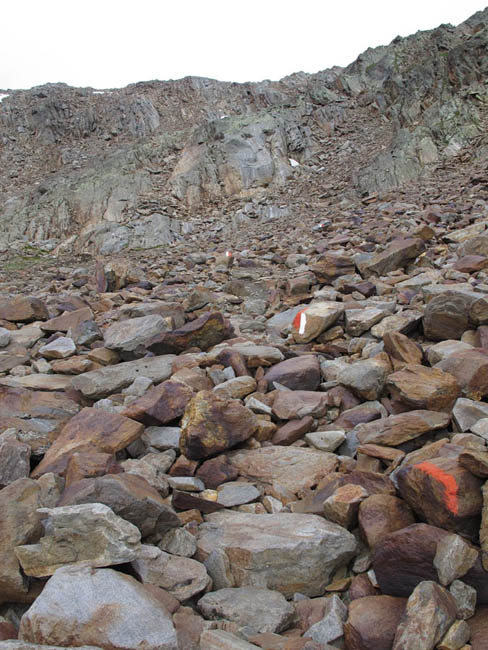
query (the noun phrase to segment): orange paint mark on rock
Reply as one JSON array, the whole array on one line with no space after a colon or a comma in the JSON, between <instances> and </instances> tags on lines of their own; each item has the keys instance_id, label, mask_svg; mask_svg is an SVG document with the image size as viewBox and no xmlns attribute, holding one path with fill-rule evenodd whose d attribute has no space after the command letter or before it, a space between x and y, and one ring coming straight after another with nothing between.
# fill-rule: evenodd
<instances>
[{"instance_id":1,"label":"orange paint mark on rock","mask_svg":"<svg viewBox=\"0 0 488 650\"><path fill-rule=\"evenodd\" d=\"M294 328L297 330L299 329L300 325L301 315L309 308L307 307L298 312L294 318L292 323Z\"/></svg>"},{"instance_id":2,"label":"orange paint mark on rock","mask_svg":"<svg viewBox=\"0 0 488 650\"><path fill-rule=\"evenodd\" d=\"M458 515L458 486L454 477L433 464L428 462L424 462L419 464L415 465L416 468L430 475L431 476L444 486L444 502L446 506L453 514Z\"/></svg>"}]
</instances>

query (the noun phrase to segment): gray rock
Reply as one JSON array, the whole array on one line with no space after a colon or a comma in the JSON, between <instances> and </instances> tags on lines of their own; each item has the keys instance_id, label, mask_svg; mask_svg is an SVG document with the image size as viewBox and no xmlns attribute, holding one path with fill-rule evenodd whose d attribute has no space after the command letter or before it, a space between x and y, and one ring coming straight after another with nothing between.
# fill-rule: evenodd
<instances>
[{"instance_id":1,"label":"gray rock","mask_svg":"<svg viewBox=\"0 0 488 650\"><path fill-rule=\"evenodd\" d=\"M11 339L11 335L10 331L2 327L0 327L0 348L3 348L9 345Z\"/></svg>"},{"instance_id":2,"label":"gray rock","mask_svg":"<svg viewBox=\"0 0 488 650\"><path fill-rule=\"evenodd\" d=\"M455 403L453 409L453 418L459 430L463 432L473 430L472 427L479 421L488 417L488 404L465 398L458 398Z\"/></svg>"},{"instance_id":3,"label":"gray rock","mask_svg":"<svg viewBox=\"0 0 488 650\"><path fill-rule=\"evenodd\" d=\"M354 362L339 372L337 378L340 383L350 389L356 394L366 400L374 400L378 399L382 392L388 375L385 364L377 361L373 358Z\"/></svg>"},{"instance_id":4,"label":"gray rock","mask_svg":"<svg viewBox=\"0 0 488 650\"><path fill-rule=\"evenodd\" d=\"M31 450L30 446L17 440L15 429L8 429L0 435L0 487L3 487L20 478L25 478L29 476L30 472L30 462Z\"/></svg>"},{"instance_id":5,"label":"gray rock","mask_svg":"<svg viewBox=\"0 0 488 650\"><path fill-rule=\"evenodd\" d=\"M303 636L310 637L318 643L325 644L332 642L343 636L343 628L348 612L347 608L337 595L332 595L326 599L326 603L324 609L324 615L322 619L307 629Z\"/></svg>"},{"instance_id":6,"label":"gray rock","mask_svg":"<svg viewBox=\"0 0 488 650\"><path fill-rule=\"evenodd\" d=\"M475 613L477 598L477 593L475 588L459 580L454 580L450 586L449 590L455 601L457 609L457 616L459 619L466 620L472 617Z\"/></svg>"},{"instance_id":7,"label":"gray rock","mask_svg":"<svg viewBox=\"0 0 488 650\"><path fill-rule=\"evenodd\" d=\"M196 538L194 535L184 528L174 528L163 535L158 545L160 549L170 554L185 557L193 557L195 554L197 549Z\"/></svg>"},{"instance_id":8,"label":"gray rock","mask_svg":"<svg viewBox=\"0 0 488 650\"><path fill-rule=\"evenodd\" d=\"M256 500L261 496L261 492L252 483L237 482L228 482L223 484L217 488L218 495L217 498L217 502L228 508L252 502Z\"/></svg>"},{"instance_id":9,"label":"gray rock","mask_svg":"<svg viewBox=\"0 0 488 650\"><path fill-rule=\"evenodd\" d=\"M40 354L47 359L64 359L69 357L76 353L76 346L73 340L68 337L60 337L48 344L43 346L39 350L39 354Z\"/></svg>"},{"instance_id":10,"label":"gray rock","mask_svg":"<svg viewBox=\"0 0 488 650\"><path fill-rule=\"evenodd\" d=\"M19 632L20 639L44 645L65 645L68 639L73 639L80 645L98 645L115 650L177 650L176 632L166 608L139 583L132 577L110 569L94 569L84 564L58 569L30 608L22 617Z\"/></svg>"},{"instance_id":11,"label":"gray rock","mask_svg":"<svg viewBox=\"0 0 488 650\"><path fill-rule=\"evenodd\" d=\"M259 646L250 643L230 633L223 630L204 630L200 637L200 650L258 650Z\"/></svg>"},{"instance_id":12,"label":"gray rock","mask_svg":"<svg viewBox=\"0 0 488 650\"><path fill-rule=\"evenodd\" d=\"M164 451L170 449L179 449L181 431L181 427L163 427L151 426L146 428L141 438L147 448L153 448L160 451Z\"/></svg>"},{"instance_id":13,"label":"gray rock","mask_svg":"<svg viewBox=\"0 0 488 650\"><path fill-rule=\"evenodd\" d=\"M41 577L52 575L59 567L86 560L92 567L101 567L124 563L134 559L140 547L140 531L132 524L115 515L107 505L97 503L51 508L42 508L37 511L46 516L44 520L45 534L37 544L18 546L15 552L25 573L30 576Z\"/></svg>"},{"instance_id":14,"label":"gray rock","mask_svg":"<svg viewBox=\"0 0 488 650\"><path fill-rule=\"evenodd\" d=\"M145 345L151 338L163 332L168 331L168 324L162 316L155 314L126 320L112 324L104 333L104 337L105 347L117 351L123 359L129 360L144 356L147 352Z\"/></svg>"},{"instance_id":15,"label":"gray rock","mask_svg":"<svg viewBox=\"0 0 488 650\"><path fill-rule=\"evenodd\" d=\"M262 588L246 587L223 589L206 594L197 603L198 608L205 618L212 620L218 620L222 619L236 623L240 626L247 626L259 633L271 632L277 633L286 628L291 621L294 610L293 606L287 602L281 593Z\"/></svg>"},{"instance_id":16,"label":"gray rock","mask_svg":"<svg viewBox=\"0 0 488 650\"><path fill-rule=\"evenodd\" d=\"M373 307L362 309L346 310L345 314L346 332L352 336L360 336L370 329L385 317L389 315L387 311Z\"/></svg>"},{"instance_id":17,"label":"gray rock","mask_svg":"<svg viewBox=\"0 0 488 650\"><path fill-rule=\"evenodd\" d=\"M100 399L118 391L133 383L138 376L148 377L155 383L159 383L169 378L172 373L171 363L175 355L163 355L145 359L140 359L102 368L72 378L72 384L74 388L90 399Z\"/></svg>"},{"instance_id":18,"label":"gray rock","mask_svg":"<svg viewBox=\"0 0 488 650\"><path fill-rule=\"evenodd\" d=\"M289 514L273 514L259 515L225 511L206 516L206 522L201 525L197 540L198 548L196 558L204 561L217 589L242 586L264 587L279 591L288 598L298 591L310 596L321 595L333 571L347 563L355 553L357 545L355 539L348 531L315 515Z\"/></svg>"},{"instance_id":19,"label":"gray rock","mask_svg":"<svg viewBox=\"0 0 488 650\"><path fill-rule=\"evenodd\" d=\"M312 446L322 451L329 452L333 452L345 441L346 437L344 430L338 430L336 431L318 431L305 434L305 440Z\"/></svg>"}]
</instances>

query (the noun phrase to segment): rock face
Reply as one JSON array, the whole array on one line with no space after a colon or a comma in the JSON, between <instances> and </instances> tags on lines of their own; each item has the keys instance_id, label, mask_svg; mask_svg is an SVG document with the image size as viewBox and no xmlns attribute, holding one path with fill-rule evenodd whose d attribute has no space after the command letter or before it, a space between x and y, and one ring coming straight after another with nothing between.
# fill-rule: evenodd
<instances>
[{"instance_id":1,"label":"rock face","mask_svg":"<svg viewBox=\"0 0 488 650\"><path fill-rule=\"evenodd\" d=\"M60 568L48 582L41 595L21 619L19 635L22 640L38 644L57 645L72 643L95 645L110 649L140 649L155 650L159 648L166 650L177 650L176 634L170 617L164 606L139 583L131 577L109 569L93 569L85 565Z\"/></svg>"},{"instance_id":2,"label":"rock face","mask_svg":"<svg viewBox=\"0 0 488 650\"><path fill-rule=\"evenodd\" d=\"M321 595L334 570L348 562L356 548L356 541L348 531L313 515L288 514L258 515L227 512L213 514L207 517L207 522L201 526L197 541L197 559L204 561L216 589L245 586L259 586L278 591L289 598L297 591L310 596Z\"/></svg>"}]
</instances>

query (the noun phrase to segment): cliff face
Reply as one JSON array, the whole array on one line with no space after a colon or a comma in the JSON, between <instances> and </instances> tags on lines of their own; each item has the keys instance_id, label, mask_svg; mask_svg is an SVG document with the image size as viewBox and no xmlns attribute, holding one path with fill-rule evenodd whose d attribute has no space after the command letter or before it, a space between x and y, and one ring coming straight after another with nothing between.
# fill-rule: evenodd
<instances>
[{"instance_id":1,"label":"cliff face","mask_svg":"<svg viewBox=\"0 0 488 650\"><path fill-rule=\"evenodd\" d=\"M443 25L437 29L394 40L390 45L368 50L346 69L336 68L313 75L298 73L277 82L238 84L191 77L176 81L138 83L123 89L97 91L52 84L27 90L0 90L0 244L4 249L19 241L37 242L50 250L60 245L112 254L126 248L143 248L165 244L185 234L191 216L210 213L225 223L251 201L284 206L308 197L310 186L326 188L338 196L378 194L433 175L441 164L467 152L474 158L487 155L486 137L488 10L484 10L457 27Z\"/></svg>"}]
</instances>

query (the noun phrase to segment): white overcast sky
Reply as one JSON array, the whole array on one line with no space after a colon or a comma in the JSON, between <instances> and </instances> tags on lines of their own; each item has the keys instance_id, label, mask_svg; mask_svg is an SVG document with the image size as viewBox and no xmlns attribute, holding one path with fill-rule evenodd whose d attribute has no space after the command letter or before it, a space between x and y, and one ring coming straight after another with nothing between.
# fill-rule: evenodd
<instances>
[{"instance_id":1,"label":"white overcast sky","mask_svg":"<svg viewBox=\"0 0 488 650\"><path fill-rule=\"evenodd\" d=\"M101 88L121 87L137 81L177 79L189 75L203 76L229 81L255 81L265 79L278 79L297 71L314 72L336 65L347 65L368 47L387 44L398 35L404 36L445 23L458 24L485 6L482 0L385 0L194 0L80 0L0 0L0 89L27 88L49 82L64 82L74 86Z\"/></svg>"}]
</instances>

